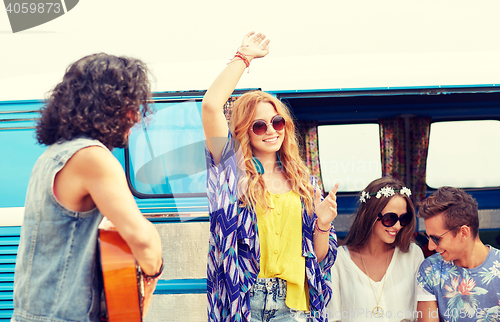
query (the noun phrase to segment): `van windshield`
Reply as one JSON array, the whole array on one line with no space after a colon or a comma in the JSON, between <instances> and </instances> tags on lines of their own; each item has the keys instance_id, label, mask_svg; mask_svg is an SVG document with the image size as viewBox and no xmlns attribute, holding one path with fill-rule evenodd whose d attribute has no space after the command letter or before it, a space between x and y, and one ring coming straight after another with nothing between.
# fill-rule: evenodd
<instances>
[{"instance_id":1,"label":"van windshield","mask_svg":"<svg viewBox=\"0 0 500 322\"><path fill-rule=\"evenodd\" d=\"M206 167L204 151L204 136L201 118L201 101L189 100L184 101L158 102L154 104L156 112L133 127L129 139L129 160L130 168L128 174L134 189L141 194L155 195L172 194L172 198L179 194L206 193Z\"/></svg>"}]
</instances>

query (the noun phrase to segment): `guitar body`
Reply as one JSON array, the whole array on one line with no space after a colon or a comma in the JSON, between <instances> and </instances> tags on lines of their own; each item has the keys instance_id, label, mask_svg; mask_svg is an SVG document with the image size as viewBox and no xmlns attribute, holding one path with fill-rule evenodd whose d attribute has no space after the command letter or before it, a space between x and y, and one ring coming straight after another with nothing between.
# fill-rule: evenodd
<instances>
[{"instance_id":1,"label":"guitar body","mask_svg":"<svg viewBox=\"0 0 500 322\"><path fill-rule=\"evenodd\" d=\"M108 320L110 322L142 322L142 312L143 294L142 276L129 247L116 230L112 229L99 229L101 263L102 269Z\"/></svg>"}]
</instances>

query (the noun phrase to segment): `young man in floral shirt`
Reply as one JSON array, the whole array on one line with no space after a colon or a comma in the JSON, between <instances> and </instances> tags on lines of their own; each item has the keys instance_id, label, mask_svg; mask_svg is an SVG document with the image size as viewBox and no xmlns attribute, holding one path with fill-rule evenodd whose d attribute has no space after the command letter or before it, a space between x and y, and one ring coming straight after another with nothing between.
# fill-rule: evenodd
<instances>
[{"instance_id":1,"label":"young man in floral shirt","mask_svg":"<svg viewBox=\"0 0 500 322\"><path fill-rule=\"evenodd\" d=\"M419 216L425 220L426 233L429 239L429 249L438 252L422 262L417 277L419 288L417 312L419 321L500 321L500 250L484 245L479 238L479 223L477 202L469 195L462 190L450 187L442 187L425 200L419 209Z\"/></svg>"}]
</instances>

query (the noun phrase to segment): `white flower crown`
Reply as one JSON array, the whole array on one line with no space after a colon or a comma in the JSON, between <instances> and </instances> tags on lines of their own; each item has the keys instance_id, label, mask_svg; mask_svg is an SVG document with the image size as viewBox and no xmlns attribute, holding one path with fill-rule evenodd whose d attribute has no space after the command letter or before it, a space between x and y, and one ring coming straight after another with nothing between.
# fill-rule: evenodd
<instances>
[{"instance_id":1,"label":"white flower crown","mask_svg":"<svg viewBox=\"0 0 500 322\"><path fill-rule=\"evenodd\" d=\"M371 198L371 196L375 195L377 199L381 199L382 195L386 197L387 198L392 196L396 193L394 192L399 192L400 194L404 194L409 197L411 196L411 191L408 187L404 187L399 190L398 189L394 189L391 187L382 187L378 192L374 193L368 193L364 191L361 192L361 195L359 200L364 203L366 203L366 200Z\"/></svg>"}]
</instances>

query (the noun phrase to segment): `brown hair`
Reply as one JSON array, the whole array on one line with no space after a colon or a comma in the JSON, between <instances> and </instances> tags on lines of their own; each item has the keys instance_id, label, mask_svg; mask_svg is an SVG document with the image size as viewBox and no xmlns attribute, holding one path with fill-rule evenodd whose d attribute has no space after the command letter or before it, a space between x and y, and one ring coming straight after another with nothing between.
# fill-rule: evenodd
<instances>
[{"instance_id":1,"label":"brown hair","mask_svg":"<svg viewBox=\"0 0 500 322\"><path fill-rule=\"evenodd\" d=\"M446 186L440 188L425 200L421 202L419 210L419 217L426 219L433 217L442 213L444 218L445 228L449 230L464 225L469 226L475 239L478 235L479 231L478 204L474 198L461 189ZM458 231L454 231L455 237Z\"/></svg>"},{"instance_id":2,"label":"brown hair","mask_svg":"<svg viewBox=\"0 0 500 322\"><path fill-rule=\"evenodd\" d=\"M389 187L399 191L404 187L403 183L390 177L384 177L373 181L366 187L364 191L369 194L374 194L365 202L361 202L350 229L345 243L346 245L356 247L365 247L368 243L371 237L379 214L386 206L393 197L398 196L402 197L406 200L407 208L407 212L412 214L412 219L410 223L402 228L396 236L393 246L398 246L402 252L408 252L412 238L416 225L415 210L412 201L407 195L396 192L394 196L390 197L386 197L376 198L375 194L381 189L385 187Z\"/></svg>"},{"instance_id":3,"label":"brown hair","mask_svg":"<svg viewBox=\"0 0 500 322\"><path fill-rule=\"evenodd\" d=\"M288 107L279 100L271 95L261 91L253 91L244 94L235 101L230 120L230 128L236 140L240 143L244 158L246 174L241 180L239 186L241 199L245 206L255 206L257 205L263 209L269 209L266 197L267 191L264 180L258 173L256 168L252 160L253 155L250 141L249 130L253 123L255 113L257 104L261 102L270 103L279 115L283 116L286 122L284 140L279 151L279 157L282 163L282 169L293 190L301 196L305 207L308 213L312 214L314 206L314 189L309 180L309 172L299 155L298 141L292 117Z\"/></svg>"},{"instance_id":4,"label":"brown hair","mask_svg":"<svg viewBox=\"0 0 500 322\"><path fill-rule=\"evenodd\" d=\"M68 67L62 81L52 91L47 103L41 110L41 117L37 123L37 139L40 144L50 145L61 140L71 140L82 135L98 140L110 149L117 147L123 147L127 144L126 133L134 124L140 120L140 115L145 116L152 112L148 103L151 93L147 67L142 61L133 58L121 57L100 53L83 57Z\"/></svg>"}]
</instances>

